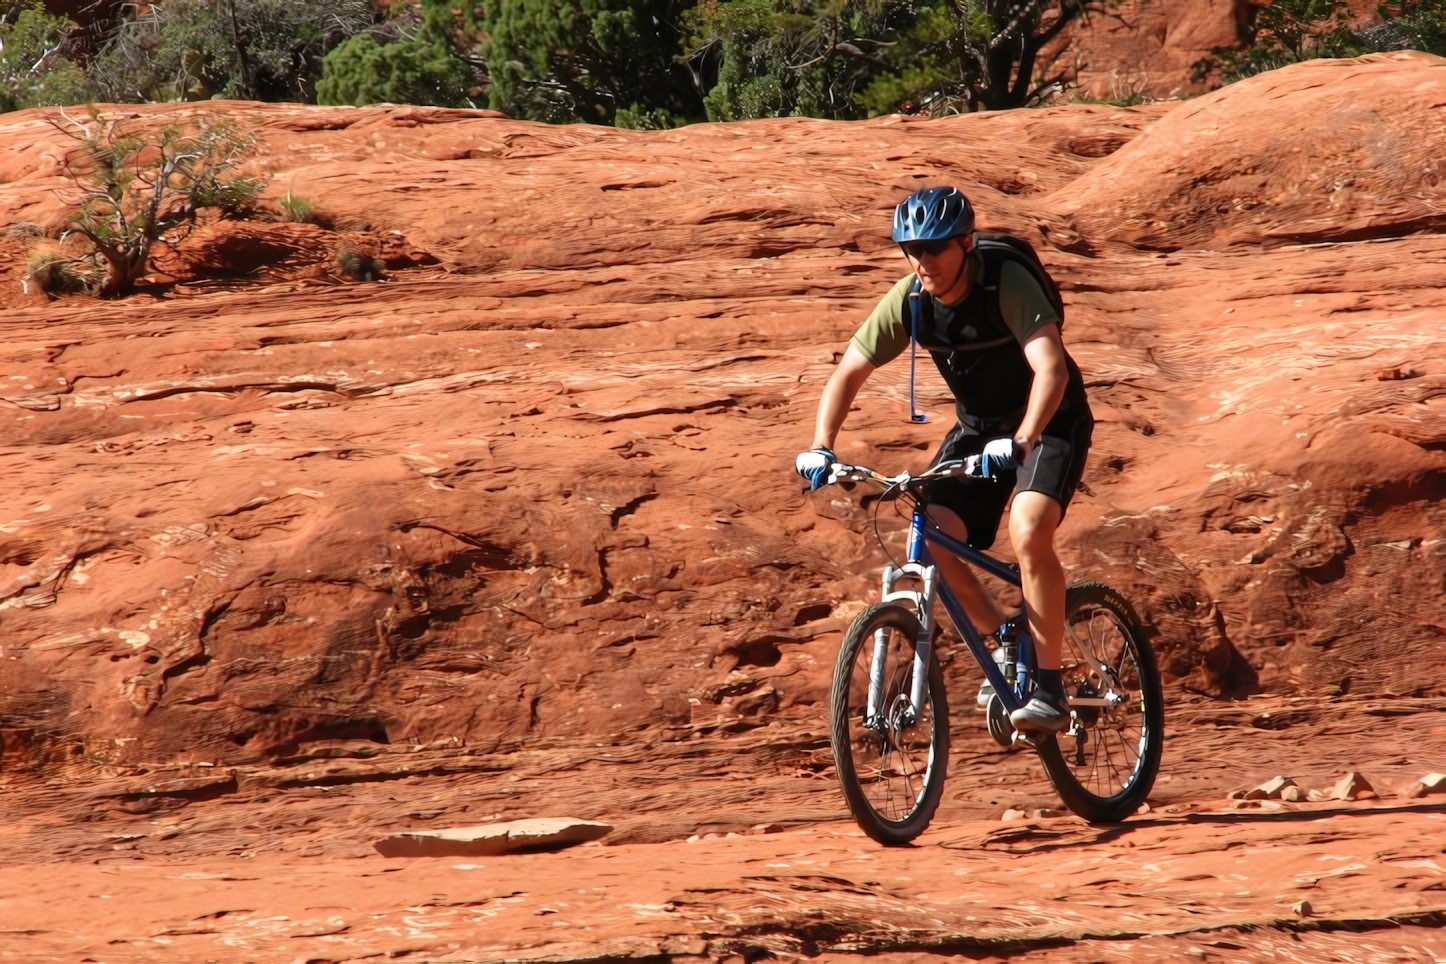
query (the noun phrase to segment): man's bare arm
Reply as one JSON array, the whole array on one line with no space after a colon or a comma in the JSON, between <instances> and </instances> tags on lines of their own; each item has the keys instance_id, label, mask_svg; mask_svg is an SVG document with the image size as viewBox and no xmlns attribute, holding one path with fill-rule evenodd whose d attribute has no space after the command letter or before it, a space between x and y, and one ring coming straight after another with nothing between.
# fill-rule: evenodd
<instances>
[{"instance_id":1,"label":"man's bare arm","mask_svg":"<svg viewBox=\"0 0 1446 964\"><path fill-rule=\"evenodd\" d=\"M1049 324L1036 331L1023 345L1024 354L1034 374L1025 414L1015 434L1015 440L1028 451L1036 445L1044 428L1054 416L1064 396L1069 378L1065 352L1057 324Z\"/></svg>"},{"instance_id":2,"label":"man's bare arm","mask_svg":"<svg viewBox=\"0 0 1446 964\"><path fill-rule=\"evenodd\" d=\"M876 368L851 342L826 386L819 404L813 447L832 449L851 405L862 386Z\"/></svg>"}]
</instances>

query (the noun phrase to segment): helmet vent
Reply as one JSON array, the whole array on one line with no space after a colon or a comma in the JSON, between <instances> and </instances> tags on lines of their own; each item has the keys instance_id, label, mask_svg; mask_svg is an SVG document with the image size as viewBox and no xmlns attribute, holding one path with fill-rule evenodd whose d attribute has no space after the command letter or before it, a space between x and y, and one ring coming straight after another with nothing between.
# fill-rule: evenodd
<instances>
[{"instance_id":1,"label":"helmet vent","mask_svg":"<svg viewBox=\"0 0 1446 964\"><path fill-rule=\"evenodd\" d=\"M937 240L968 234L974 230L975 222L973 209L968 200L957 188L944 186L919 189L899 203L895 208L892 235L893 240L900 242L916 240Z\"/></svg>"}]
</instances>

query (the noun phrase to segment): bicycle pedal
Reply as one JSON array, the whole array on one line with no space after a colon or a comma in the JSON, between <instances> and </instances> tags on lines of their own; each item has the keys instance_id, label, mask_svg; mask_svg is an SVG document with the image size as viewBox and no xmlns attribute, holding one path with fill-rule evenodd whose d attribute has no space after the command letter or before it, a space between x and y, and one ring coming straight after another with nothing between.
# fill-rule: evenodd
<instances>
[{"instance_id":1,"label":"bicycle pedal","mask_svg":"<svg viewBox=\"0 0 1446 964\"><path fill-rule=\"evenodd\" d=\"M1015 730L1012 739L1012 743L1017 746L1022 746L1033 749L1037 749L1037 744L1034 742L1033 737L1019 730Z\"/></svg>"}]
</instances>

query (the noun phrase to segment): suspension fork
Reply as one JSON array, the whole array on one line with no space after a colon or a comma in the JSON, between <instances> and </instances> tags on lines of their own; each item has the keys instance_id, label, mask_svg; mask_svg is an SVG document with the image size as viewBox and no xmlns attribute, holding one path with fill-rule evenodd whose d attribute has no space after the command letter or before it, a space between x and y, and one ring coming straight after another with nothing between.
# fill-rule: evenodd
<instances>
[{"instance_id":1,"label":"suspension fork","mask_svg":"<svg viewBox=\"0 0 1446 964\"><path fill-rule=\"evenodd\" d=\"M885 602L897 601L911 603L919 618L920 633L914 641L911 686L908 696L909 704L898 723L909 725L918 719L927 696L928 675L932 648L932 603L936 571L929 558L923 535L924 515L916 511L911 522L906 563L903 567L887 566L884 573L881 600ZM871 659L866 721L877 721L893 709L884 705L888 630L877 630ZM894 584L900 577L909 577L921 584L919 589L895 591Z\"/></svg>"},{"instance_id":2,"label":"suspension fork","mask_svg":"<svg viewBox=\"0 0 1446 964\"><path fill-rule=\"evenodd\" d=\"M918 605L920 632L914 646L913 676L910 697L909 722L919 719L927 692L929 669L932 646L932 598L935 567L928 565L921 595ZM924 539L924 513L916 509L912 516L907 552L909 563L917 565L928 562L928 553Z\"/></svg>"}]
</instances>

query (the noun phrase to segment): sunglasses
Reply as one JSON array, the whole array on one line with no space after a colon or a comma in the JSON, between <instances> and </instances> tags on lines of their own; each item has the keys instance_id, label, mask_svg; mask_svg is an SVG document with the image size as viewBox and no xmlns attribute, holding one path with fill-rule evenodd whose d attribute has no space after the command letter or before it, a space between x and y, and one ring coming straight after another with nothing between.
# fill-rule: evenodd
<instances>
[{"instance_id":1,"label":"sunglasses","mask_svg":"<svg viewBox=\"0 0 1446 964\"><path fill-rule=\"evenodd\" d=\"M956 239L951 238L937 240L905 242L902 246L905 254L917 261L924 256L937 257L941 255L955 243Z\"/></svg>"}]
</instances>

